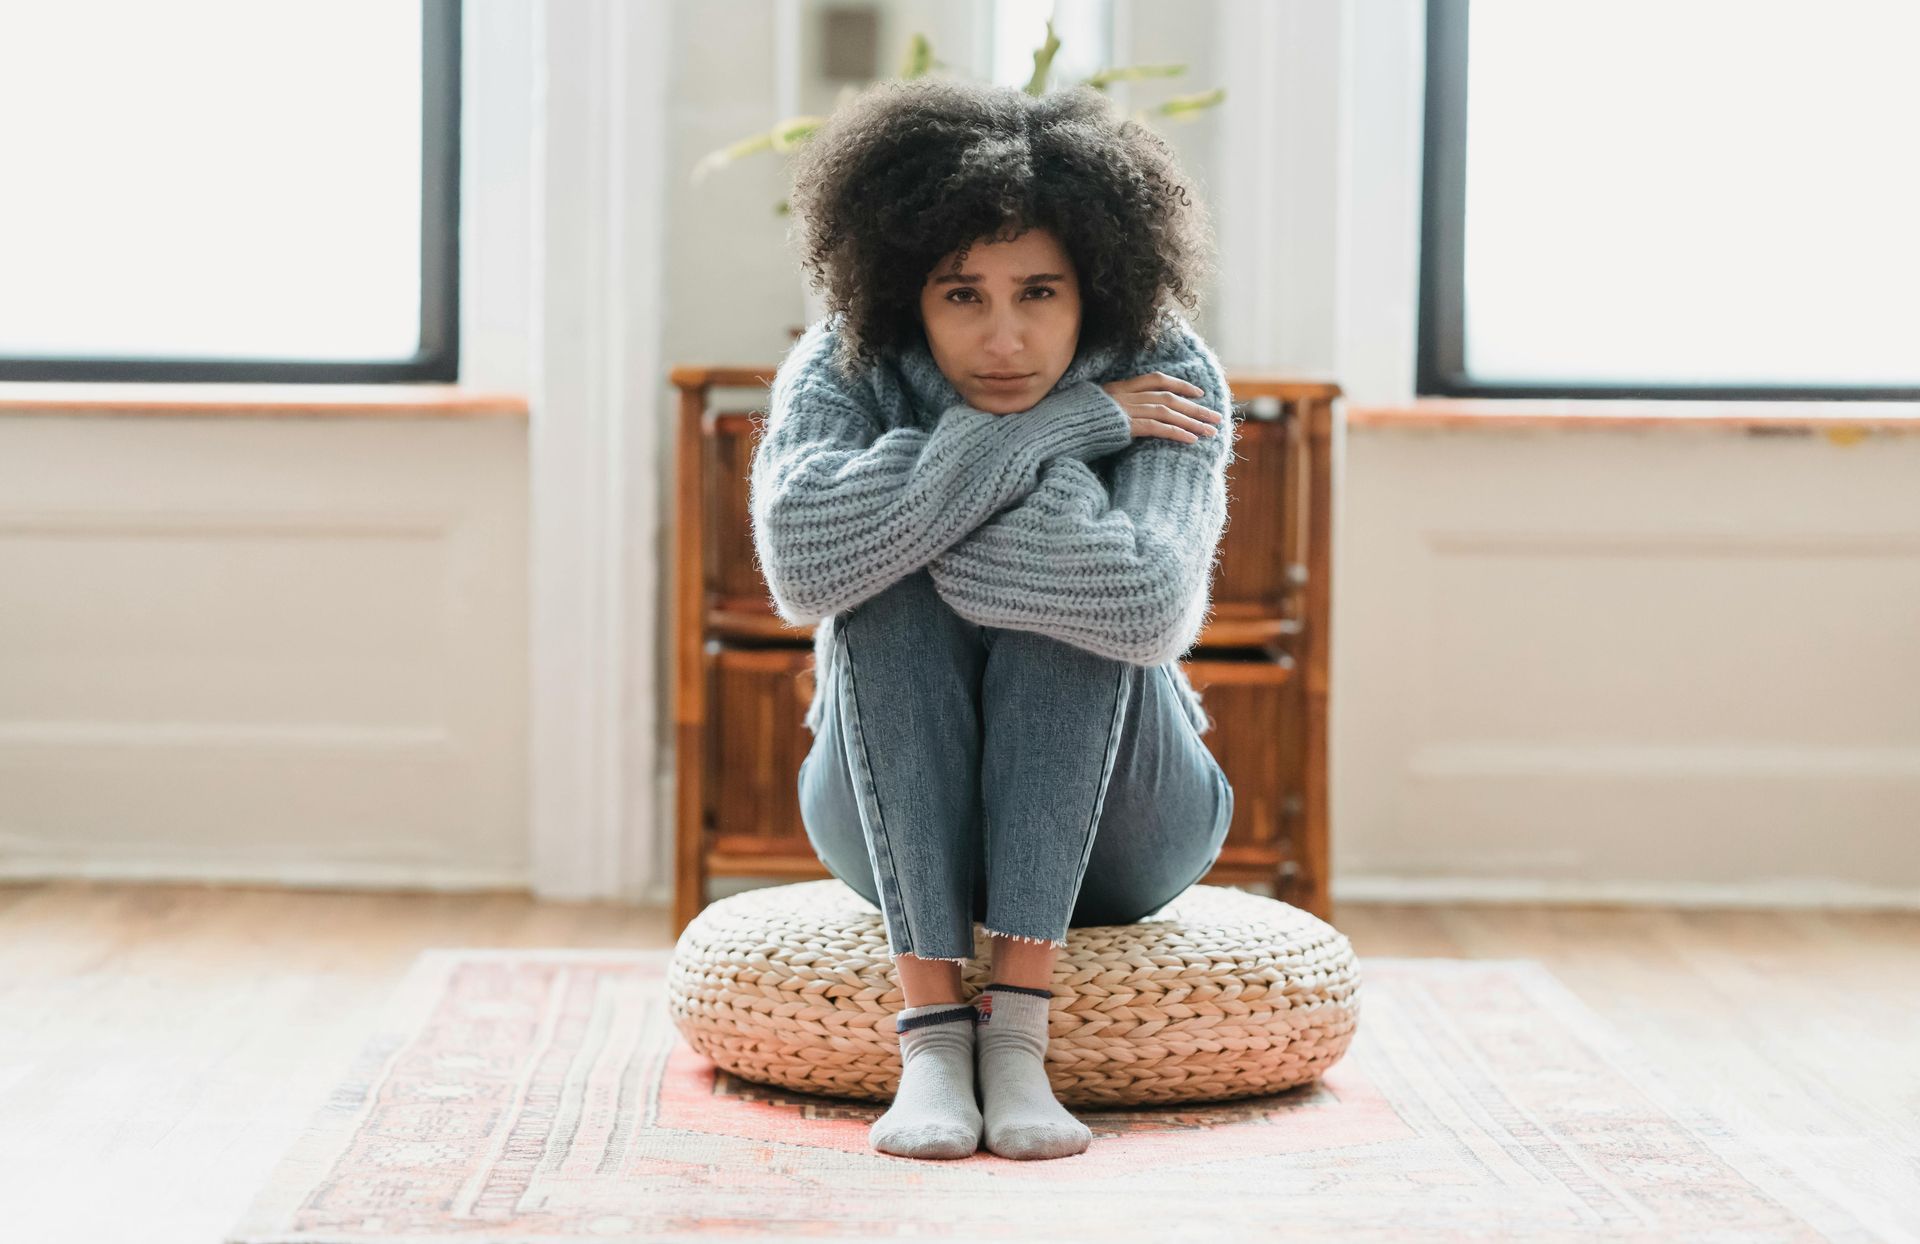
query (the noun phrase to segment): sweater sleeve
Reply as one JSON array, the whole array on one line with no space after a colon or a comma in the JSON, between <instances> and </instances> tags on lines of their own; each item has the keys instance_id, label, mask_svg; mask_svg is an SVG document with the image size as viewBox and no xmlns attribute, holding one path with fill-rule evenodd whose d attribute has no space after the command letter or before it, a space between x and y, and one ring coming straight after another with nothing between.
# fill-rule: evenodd
<instances>
[{"instance_id":1,"label":"sweater sleeve","mask_svg":"<svg viewBox=\"0 0 1920 1244\"><path fill-rule=\"evenodd\" d=\"M1143 666L1176 660L1196 642L1210 607L1210 582L1227 516L1226 471L1234 456L1233 402L1222 369L1209 347L1182 321L1179 328L1129 370L1130 376L1156 370L1190 381L1205 390L1195 401L1228 415L1215 436L1188 442L1143 436L1112 459L1112 495L1098 474L1081 460L1059 459L1048 463L1037 486L1021 502L985 523L929 562L929 573L944 599L960 614L977 624L1041 632L1101 655Z\"/></svg>"},{"instance_id":2,"label":"sweater sleeve","mask_svg":"<svg viewBox=\"0 0 1920 1244\"><path fill-rule=\"evenodd\" d=\"M1096 457L1116 451L1132 438L1125 410L1096 384L1084 380L1059 389L1025 412L1000 416L959 402L943 411L930 430L907 426L886 428L872 384L847 377L833 361L834 334L824 319L797 342L775 375L769 413L749 468L749 505L756 556L779 617L798 626L814 623L847 610L915 571L994 513L1024 496L1037 484L1043 463L1058 457Z\"/></svg>"}]
</instances>

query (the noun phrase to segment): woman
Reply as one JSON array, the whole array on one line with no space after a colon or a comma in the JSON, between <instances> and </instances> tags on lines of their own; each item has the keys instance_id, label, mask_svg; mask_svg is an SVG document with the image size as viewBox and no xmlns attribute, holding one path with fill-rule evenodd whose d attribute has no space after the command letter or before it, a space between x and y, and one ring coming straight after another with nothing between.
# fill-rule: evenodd
<instances>
[{"instance_id":1,"label":"woman","mask_svg":"<svg viewBox=\"0 0 1920 1244\"><path fill-rule=\"evenodd\" d=\"M812 749L799 770L803 822L825 866L882 911L906 1006L895 1019L903 1057L900 1090L869 1136L878 1151L933 1159L989 1150L1016 1159L1081 1153L1091 1133L1054 1098L1043 1070L1054 960L1070 926L1134 922L1163 906L1212 868L1232 814L1232 790L1200 736L1211 724L1177 662L1202 629L1226 506L1225 473L1232 456L1231 398L1216 357L1167 299L1192 307L1206 271L1207 222L1164 141L1085 86L1041 96L949 79L882 82L842 105L797 156L792 201L809 268L830 306L781 362L749 474L756 554L781 618L816 627ZM969 1006L961 987L978 920L993 940L993 983Z\"/></svg>"}]
</instances>

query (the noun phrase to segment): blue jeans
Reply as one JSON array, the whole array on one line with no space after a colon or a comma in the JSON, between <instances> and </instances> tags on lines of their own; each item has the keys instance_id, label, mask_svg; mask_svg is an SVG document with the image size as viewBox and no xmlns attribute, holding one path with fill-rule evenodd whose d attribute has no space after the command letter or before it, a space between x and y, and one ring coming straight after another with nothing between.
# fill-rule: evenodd
<instances>
[{"instance_id":1,"label":"blue jeans","mask_svg":"<svg viewBox=\"0 0 1920 1244\"><path fill-rule=\"evenodd\" d=\"M891 953L964 962L973 957L975 921L994 934L1064 946L1068 926L1131 923L1158 910L1205 875L1219 856L1233 812L1232 786L1182 708L1167 670L1109 659L1035 632L976 625L952 611L923 568L836 618L822 726L799 770L799 801L810 844L829 871L882 911Z\"/></svg>"}]
</instances>

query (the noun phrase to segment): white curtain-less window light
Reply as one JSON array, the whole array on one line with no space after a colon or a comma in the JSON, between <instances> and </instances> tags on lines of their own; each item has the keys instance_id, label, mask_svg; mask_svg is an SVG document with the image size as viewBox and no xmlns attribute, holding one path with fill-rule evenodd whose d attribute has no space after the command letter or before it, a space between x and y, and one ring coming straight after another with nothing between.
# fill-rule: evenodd
<instances>
[{"instance_id":1,"label":"white curtain-less window light","mask_svg":"<svg viewBox=\"0 0 1920 1244\"><path fill-rule=\"evenodd\" d=\"M1470 0L1464 270L1464 363L1476 382L1920 386L1920 73L1920 3L1904 0L1757 3L1752 0L1609 0L1605 3Z\"/></svg>"},{"instance_id":2,"label":"white curtain-less window light","mask_svg":"<svg viewBox=\"0 0 1920 1244\"><path fill-rule=\"evenodd\" d=\"M255 0L63 0L0 7L0 165L9 183L0 200L0 357L376 360L412 358L421 344L422 23L420 5L391 0L330 0L323 4L259 3Z\"/></svg>"}]
</instances>

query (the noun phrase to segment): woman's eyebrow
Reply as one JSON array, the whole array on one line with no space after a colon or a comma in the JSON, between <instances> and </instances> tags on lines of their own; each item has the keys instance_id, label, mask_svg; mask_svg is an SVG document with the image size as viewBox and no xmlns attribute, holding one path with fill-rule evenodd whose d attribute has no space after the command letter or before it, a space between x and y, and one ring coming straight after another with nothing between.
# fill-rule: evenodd
<instances>
[{"instance_id":1,"label":"woman's eyebrow","mask_svg":"<svg viewBox=\"0 0 1920 1244\"><path fill-rule=\"evenodd\" d=\"M932 284L941 285L958 283L972 285L981 283L984 278L978 274L968 273L964 274L945 274L934 278ZM1065 281L1064 273L1040 273L1014 279L1018 284L1027 285L1048 282Z\"/></svg>"}]
</instances>

